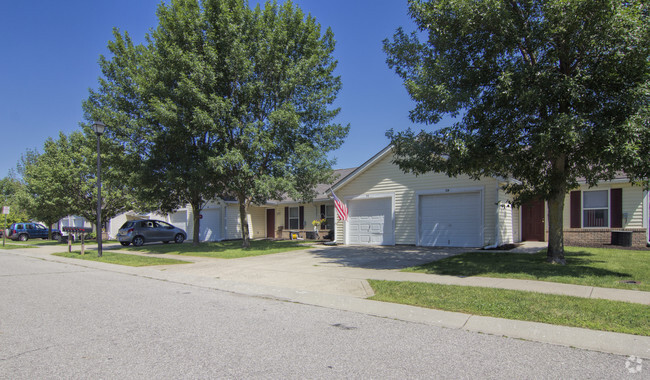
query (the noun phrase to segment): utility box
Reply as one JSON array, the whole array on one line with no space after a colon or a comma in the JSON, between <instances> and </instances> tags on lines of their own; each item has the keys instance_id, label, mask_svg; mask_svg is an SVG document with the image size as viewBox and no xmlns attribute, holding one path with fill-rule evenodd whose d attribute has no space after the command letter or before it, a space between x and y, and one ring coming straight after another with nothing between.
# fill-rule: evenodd
<instances>
[{"instance_id":1,"label":"utility box","mask_svg":"<svg viewBox=\"0 0 650 380\"><path fill-rule=\"evenodd\" d=\"M630 247L632 246L632 241L633 231L611 231L611 245Z\"/></svg>"}]
</instances>

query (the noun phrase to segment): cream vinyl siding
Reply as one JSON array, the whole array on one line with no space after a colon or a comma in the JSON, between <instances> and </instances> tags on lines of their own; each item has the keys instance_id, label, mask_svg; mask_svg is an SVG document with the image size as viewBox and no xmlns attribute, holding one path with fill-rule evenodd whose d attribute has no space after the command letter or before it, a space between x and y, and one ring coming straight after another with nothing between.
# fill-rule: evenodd
<instances>
[{"instance_id":1,"label":"cream vinyl siding","mask_svg":"<svg viewBox=\"0 0 650 380\"><path fill-rule=\"evenodd\" d=\"M613 188L622 188L622 212L624 216L623 221L623 228L644 228L643 216L644 216L643 208L644 192L642 187L638 186L633 186L628 183L604 183L590 188L586 185L581 185L579 189L573 189L583 191L606 190ZM564 229L570 229L570 193L565 196L565 202L563 211ZM611 208L611 198L609 206ZM627 219L624 217L627 213Z\"/></svg>"},{"instance_id":2,"label":"cream vinyl siding","mask_svg":"<svg viewBox=\"0 0 650 380\"><path fill-rule=\"evenodd\" d=\"M242 232L240 220L239 209L239 203L231 203L226 206L226 239L242 239ZM252 238L253 236L253 230L251 224L251 215L249 209L247 220L249 227L249 237Z\"/></svg>"},{"instance_id":3,"label":"cream vinyl siding","mask_svg":"<svg viewBox=\"0 0 650 380\"><path fill-rule=\"evenodd\" d=\"M249 227L251 231L252 238L266 238L266 209L262 207L250 206L248 212L249 223Z\"/></svg>"},{"instance_id":4,"label":"cream vinyl siding","mask_svg":"<svg viewBox=\"0 0 650 380\"><path fill-rule=\"evenodd\" d=\"M500 206L504 207L499 209L501 226L499 230L501 244L506 244L520 241L519 234L519 215L520 211L519 209L511 206L512 199L510 195L505 192L502 188L506 183L500 183L500 187L498 191L498 199Z\"/></svg>"},{"instance_id":5,"label":"cream vinyl siding","mask_svg":"<svg viewBox=\"0 0 650 380\"><path fill-rule=\"evenodd\" d=\"M403 173L398 167L391 162L393 158L392 153L388 153L369 166L361 173L337 189L336 194L342 201L347 202L346 198L367 194L389 193L394 194L395 244L417 244L416 238L418 226L416 216L417 192L436 190L443 190L449 188L482 188L484 210L483 215L483 230L484 244L490 244L495 239L495 222L497 194L497 181L491 178L475 181L466 176L452 178L440 173L430 173L418 176ZM336 241L342 245L345 241L345 232L344 223L337 218L336 229Z\"/></svg>"}]
</instances>

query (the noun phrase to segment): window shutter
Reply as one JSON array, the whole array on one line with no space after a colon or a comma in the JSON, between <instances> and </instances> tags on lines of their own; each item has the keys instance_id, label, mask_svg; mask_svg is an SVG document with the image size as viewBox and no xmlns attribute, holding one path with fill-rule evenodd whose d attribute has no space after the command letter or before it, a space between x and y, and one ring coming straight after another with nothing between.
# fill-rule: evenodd
<instances>
[{"instance_id":1,"label":"window shutter","mask_svg":"<svg viewBox=\"0 0 650 380\"><path fill-rule=\"evenodd\" d=\"M570 196L570 228L581 228L581 191L571 191Z\"/></svg>"},{"instance_id":2,"label":"window shutter","mask_svg":"<svg viewBox=\"0 0 650 380\"><path fill-rule=\"evenodd\" d=\"M304 229L304 206L299 206L299 227L300 229Z\"/></svg>"},{"instance_id":3,"label":"window shutter","mask_svg":"<svg viewBox=\"0 0 650 380\"><path fill-rule=\"evenodd\" d=\"M622 188L614 188L616 189L611 189L610 193L611 203L610 207L611 219L611 228L623 228L622 201Z\"/></svg>"},{"instance_id":4,"label":"window shutter","mask_svg":"<svg viewBox=\"0 0 650 380\"><path fill-rule=\"evenodd\" d=\"M287 207L285 207L284 214L285 212L284 219L284 228L288 230L289 228L289 208Z\"/></svg>"}]
</instances>

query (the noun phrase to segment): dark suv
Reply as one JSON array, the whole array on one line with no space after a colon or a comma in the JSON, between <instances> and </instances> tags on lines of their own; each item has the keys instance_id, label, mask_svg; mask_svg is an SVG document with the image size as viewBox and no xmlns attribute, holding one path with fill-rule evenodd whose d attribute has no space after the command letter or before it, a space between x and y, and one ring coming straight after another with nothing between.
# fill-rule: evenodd
<instances>
[{"instance_id":1,"label":"dark suv","mask_svg":"<svg viewBox=\"0 0 650 380\"><path fill-rule=\"evenodd\" d=\"M5 230L7 238L14 240L26 241L31 238L37 238L48 239L48 229L41 224L37 223L26 222L28 223L12 223L6 231ZM61 236L60 231L56 229L52 229L52 238L55 240L59 240Z\"/></svg>"}]
</instances>

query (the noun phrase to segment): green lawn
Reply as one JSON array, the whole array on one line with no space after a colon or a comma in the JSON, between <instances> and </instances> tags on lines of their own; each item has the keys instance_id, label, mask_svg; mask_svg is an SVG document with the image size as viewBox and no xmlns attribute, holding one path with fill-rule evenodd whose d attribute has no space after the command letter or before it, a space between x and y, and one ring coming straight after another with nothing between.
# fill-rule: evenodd
<instances>
[{"instance_id":1,"label":"green lawn","mask_svg":"<svg viewBox=\"0 0 650 380\"><path fill-rule=\"evenodd\" d=\"M38 239L31 239L25 242L19 241L11 241L11 244L19 245L38 246L52 246L59 245L63 247L68 245L68 243L60 243L56 240ZM96 245L96 240L86 240L83 242L87 245ZM80 246L82 241L78 240L72 243L73 246ZM115 241L104 240L102 244L108 244L115 243ZM7 240L8 244L10 240Z\"/></svg>"},{"instance_id":2,"label":"green lawn","mask_svg":"<svg viewBox=\"0 0 650 380\"><path fill-rule=\"evenodd\" d=\"M211 242L206 242L200 243L197 247L188 242L181 244L160 244L146 245L139 247L128 246L121 249L127 250L152 253L159 253L172 254L230 259L271 254L296 250L308 249L310 247L303 242L288 241L251 240L251 248L241 249L242 240L233 240L235 241Z\"/></svg>"},{"instance_id":3,"label":"green lawn","mask_svg":"<svg viewBox=\"0 0 650 380\"><path fill-rule=\"evenodd\" d=\"M36 246L27 244L16 244L13 242L9 243L8 241L3 247L1 243L0 244L0 249L16 249L33 248L37 248Z\"/></svg>"},{"instance_id":4,"label":"green lawn","mask_svg":"<svg viewBox=\"0 0 650 380\"><path fill-rule=\"evenodd\" d=\"M463 313L518 320L529 321L631 334L650 336L650 306L623 302L556 295L511 290L424 283L368 280L376 294L370 299Z\"/></svg>"},{"instance_id":5,"label":"green lawn","mask_svg":"<svg viewBox=\"0 0 650 380\"><path fill-rule=\"evenodd\" d=\"M573 247L565 247L565 254L567 261L567 266L545 264L546 251L531 255L518 253L483 251L475 251L448 258L420 266L403 269L405 271L457 276L476 276L536 280L602 287L650 291L650 251ZM628 284L621 281L637 281L641 284Z\"/></svg>"},{"instance_id":6,"label":"green lawn","mask_svg":"<svg viewBox=\"0 0 650 380\"><path fill-rule=\"evenodd\" d=\"M66 252L53 254L53 255L63 257L102 262L136 267L158 265L181 264L185 264L190 262L164 258L125 254L107 251L103 251L101 258L97 257L96 251L92 251L88 252L84 255L80 255L80 252L73 251L72 253Z\"/></svg>"}]
</instances>

